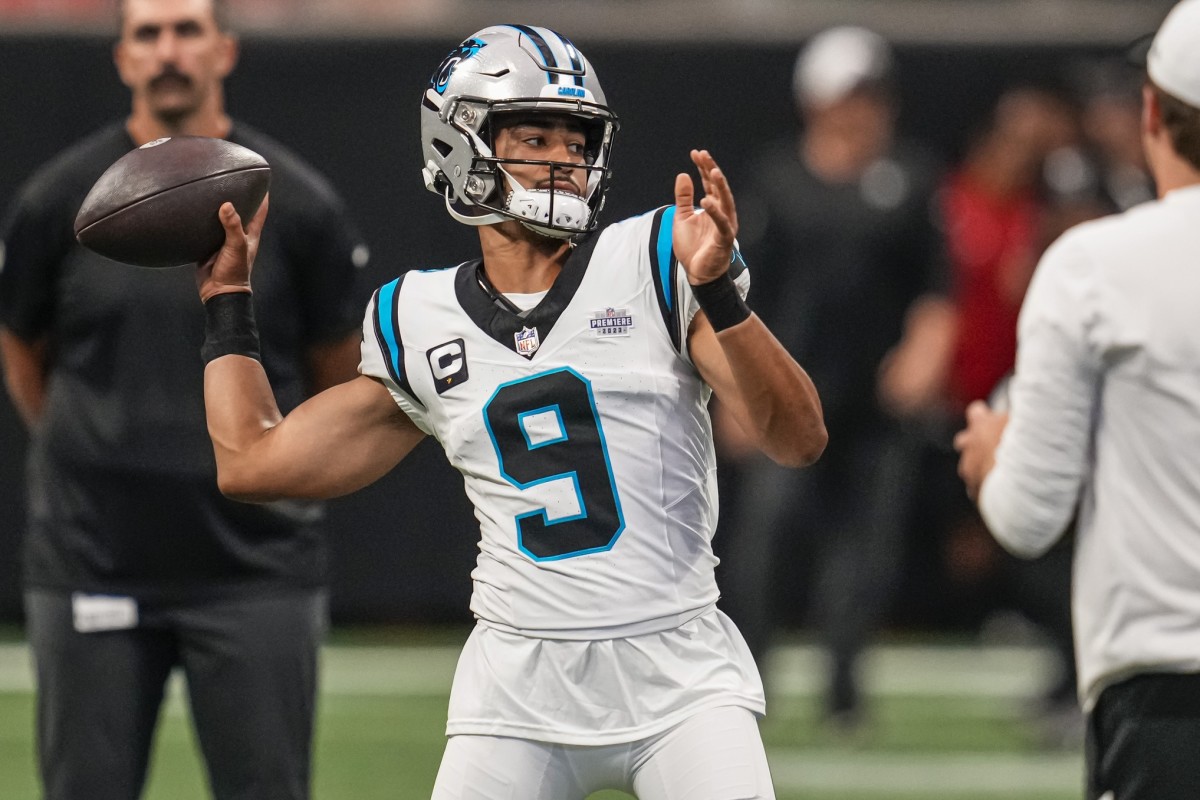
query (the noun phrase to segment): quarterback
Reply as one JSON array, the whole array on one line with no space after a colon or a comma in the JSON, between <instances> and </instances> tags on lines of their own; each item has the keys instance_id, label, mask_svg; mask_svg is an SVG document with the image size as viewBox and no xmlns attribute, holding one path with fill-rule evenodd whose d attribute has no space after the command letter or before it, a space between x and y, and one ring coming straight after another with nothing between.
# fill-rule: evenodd
<instances>
[{"instance_id":1,"label":"quarterback","mask_svg":"<svg viewBox=\"0 0 1200 800\"><path fill-rule=\"evenodd\" d=\"M260 363L250 298L250 271L267 208L244 227L229 203L221 209L227 245L199 271L200 293L207 309L205 399L222 492L245 501L334 496L360 489L385 474L426 435L436 438L462 476L481 528L471 607L478 622L459 660L449 706L446 747L433 798L580 800L603 788L623 790L645 800L721 800L775 797L756 720L765 710L759 673L738 631L718 609L711 540L717 519L714 446L707 404L714 391L758 445L778 463L800 467L819 457L827 440L817 393L806 375L745 303L749 274L734 244L738 221L729 184L708 151L690 153L704 191L699 203L689 174L676 176L673 204L599 229L617 123L589 61L565 37L543 27L486 27L455 48L436 69L421 101L424 178L454 218L477 229L483 258L440 270L408 272L377 290L366 311L359 378L320 394L282 418Z\"/></svg>"}]
</instances>

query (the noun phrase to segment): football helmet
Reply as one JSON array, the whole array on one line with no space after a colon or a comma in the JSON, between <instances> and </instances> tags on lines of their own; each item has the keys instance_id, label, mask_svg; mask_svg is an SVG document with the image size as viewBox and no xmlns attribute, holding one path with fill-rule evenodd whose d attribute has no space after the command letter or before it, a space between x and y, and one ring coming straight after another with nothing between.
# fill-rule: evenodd
<instances>
[{"instance_id":1,"label":"football helmet","mask_svg":"<svg viewBox=\"0 0 1200 800\"><path fill-rule=\"evenodd\" d=\"M620 123L608 106L592 66L568 39L547 28L521 25L499 25L479 30L449 53L432 76L422 99L421 128L425 186L444 198L447 210L459 222L479 226L514 219L540 234L550 237L572 239L594 230L610 180L609 162L613 139ZM568 115L582 121L586 139L584 164L502 159L495 155L494 136L497 116L511 113ZM513 163L550 166L550 185L554 186L554 169L569 168L587 174L583 197L564 191L520 186L505 167Z\"/></svg>"}]
</instances>

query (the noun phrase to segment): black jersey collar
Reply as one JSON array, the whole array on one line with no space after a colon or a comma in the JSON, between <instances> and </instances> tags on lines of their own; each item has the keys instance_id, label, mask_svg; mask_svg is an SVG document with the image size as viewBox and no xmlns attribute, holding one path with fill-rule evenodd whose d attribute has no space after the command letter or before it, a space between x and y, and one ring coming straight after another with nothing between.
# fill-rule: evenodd
<instances>
[{"instance_id":1,"label":"black jersey collar","mask_svg":"<svg viewBox=\"0 0 1200 800\"><path fill-rule=\"evenodd\" d=\"M532 359L546 340L555 324L576 293L586 272L598 235L593 235L584 243L573 248L556 280L538 305L522 316L501 296L497 294L483 275L482 259L476 259L460 265L455 280L455 290L459 304L478 327L497 342L528 359ZM517 346L519 339L528 343L531 339L538 344L531 350Z\"/></svg>"}]
</instances>

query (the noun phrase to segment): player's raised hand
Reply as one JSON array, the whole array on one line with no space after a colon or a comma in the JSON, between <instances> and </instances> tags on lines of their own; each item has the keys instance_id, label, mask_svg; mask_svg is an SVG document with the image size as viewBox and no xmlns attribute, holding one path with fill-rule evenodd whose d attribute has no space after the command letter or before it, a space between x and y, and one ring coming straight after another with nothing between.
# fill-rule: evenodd
<instances>
[{"instance_id":1,"label":"player's raised hand","mask_svg":"<svg viewBox=\"0 0 1200 800\"><path fill-rule=\"evenodd\" d=\"M219 209L219 217L225 232L225 242L217 253L198 268L197 283L202 303L217 294L232 292L251 292L250 274L260 241L261 233L268 211L269 195L263 201L256 214L245 228L231 202L225 202Z\"/></svg>"},{"instance_id":2,"label":"player's raised hand","mask_svg":"<svg viewBox=\"0 0 1200 800\"><path fill-rule=\"evenodd\" d=\"M732 193L725 176L707 150L692 150L690 154L699 174L705 194L696 210L694 186L691 177L684 172L677 175L675 183L676 212L673 233L673 244L676 256L684 267L691 284L707 283L725 273L729 268L738 227L736 209Z\"/></svg>"}]
</instances>

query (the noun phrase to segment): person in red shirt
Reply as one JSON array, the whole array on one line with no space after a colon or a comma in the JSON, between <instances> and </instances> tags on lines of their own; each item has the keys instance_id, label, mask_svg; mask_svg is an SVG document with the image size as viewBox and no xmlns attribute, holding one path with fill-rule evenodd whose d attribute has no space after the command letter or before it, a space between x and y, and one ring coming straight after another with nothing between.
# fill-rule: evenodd
<instances>
[{"instance_id":1,"label":"person in red shirt","mask_svg":"<svg viewBox=\"0 0 1200 800\"><path fill-rule=\"evenodd\" d=\"M974 139L960 167L948 177L942 195L942 211L946 226L959 319L957 343L949 380L950 400L959 410L975 399L986 399L1015 363L1017 314L1038 256L1046 243L1039 189L1043 160L1071 136L1069 113L1058 98L1042 90L1020 88L1002 94L984 131Z\"/></svg>"},{"instance_id":2,"label":"person in red shirt","mask_svg":"<svg viewBox=\"0 0 1200 800\"><path fill-rule=\"evenodd\" d=\"M947 383L947 405L951 413L962 414L971 401L997 397L1015 364L1018 314L1040 254L1077 210L1077 203L1067 204L1056 187L1045 186L1047 160L1075 148L1079 131L1073 108L1059 96L1043 89L1015 88L1002 94L984 128L971 142L959 167L943 183L941 200L957 315L957 338ZM1013 607L1045 633L1061 666L1035 712L1039 735L1049 744L1074 744L1079 740L1081 719L1074 703L1075 666L1069 610L1070 548L1061 546L1038 562L1025 563L1008 556L993 541L973 507L959 491L952 501L943 553L950 579L966 595L990 607Z\"/></svg>"}]
</instances>

